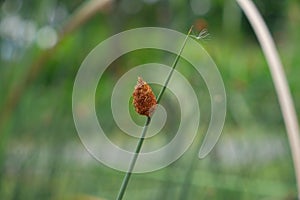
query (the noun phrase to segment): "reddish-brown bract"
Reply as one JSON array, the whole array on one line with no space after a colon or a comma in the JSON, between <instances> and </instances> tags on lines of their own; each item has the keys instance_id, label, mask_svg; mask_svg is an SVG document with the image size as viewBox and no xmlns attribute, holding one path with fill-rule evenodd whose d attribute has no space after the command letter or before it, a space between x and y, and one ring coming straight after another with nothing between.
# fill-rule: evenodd
<instances>
[{"instance_id":1,"label":"reddish-brown bract","mask_svg":"<svg viewBox=\"0 0 300 200\"><path fill-rule=\"evenodd\" d=\"M154 111L156 107L156 103L157 104L155 96L150 86L140 77L138 77L137 85L135 86L133 94L133 104L137 113L141 114L139 115L144 115L150 117Z\"/></svg>"}]
</instances>

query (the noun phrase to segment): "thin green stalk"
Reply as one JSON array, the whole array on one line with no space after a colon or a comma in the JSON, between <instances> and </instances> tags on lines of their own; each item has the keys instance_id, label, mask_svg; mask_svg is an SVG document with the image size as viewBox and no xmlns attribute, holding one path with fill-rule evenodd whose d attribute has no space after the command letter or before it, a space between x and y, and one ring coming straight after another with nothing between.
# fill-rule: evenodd
<instances>
[{"instance_id":1,"label":"thin green stalk","mask_svg":"<svg viewBox=\"0 0 300 200\"><path fill-rule=\"evenodd\" d=\"M133 170L140 151L146 134L148 127L149 124L151 120L150 116L149 118L148 116L145 124L143 128L141 136L139 140L136 148L135 153L130 164L129 170L126 174L124 178L118 195L117 200L121 200L122 199L125 192L130 178Z\"/></svg>"},{"instance_id":2,"label":"thin green stalk","mask_svg":"<svg viewBox=\"0 0 300 200\"><path fill-rule=\"evenodd\" d=\"M122 200L129 182L131 176L135 165L139 154L146 135L147 130L150 123L151 119L150 117L147 117L147 119L143 128L140 139L139 140L136 148L135 153L131 161L129 169L124 178L117 197L116 199L118 200ZM189 31L178 54L172 66L172 68L164 84L164 85L157 98L157 104L159 103L171 78L171 77L178 62L182 52L186 44L188 38L192 30L193 26L192 26Z\"/></svg>"},{"instance_id":3,"label":"thin green stalk","mask_svg":"<svg viewBox=\"0 0 300 200\"><path fill-rule=\"evenodd\" d=\"M170 80L173 73L178 62L184 48L186 44L188 38L192 30L193 26L192 25L187 35L179 52L176 57L172 66L172 68L166 80L162 89L157 98L157 104L159 103L166 88Z\"/></svg>"}]
</instances>

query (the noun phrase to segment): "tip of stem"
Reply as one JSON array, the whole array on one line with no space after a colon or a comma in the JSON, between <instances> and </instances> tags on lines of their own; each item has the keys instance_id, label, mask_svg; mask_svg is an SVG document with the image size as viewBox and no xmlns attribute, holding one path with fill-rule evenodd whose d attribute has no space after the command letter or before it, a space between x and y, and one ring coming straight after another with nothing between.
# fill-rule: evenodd
<instances>
[{"instance_id":1,"label":"tip of stem","mask_svg":"<svg viewBox=\"0 0 300 200\"><path fill-rule=\"evenodd\" d=\"M193 26L192 24L188 32L188 34L189 36L192 31L193 27Z\"/></svg>"}]
</instances>

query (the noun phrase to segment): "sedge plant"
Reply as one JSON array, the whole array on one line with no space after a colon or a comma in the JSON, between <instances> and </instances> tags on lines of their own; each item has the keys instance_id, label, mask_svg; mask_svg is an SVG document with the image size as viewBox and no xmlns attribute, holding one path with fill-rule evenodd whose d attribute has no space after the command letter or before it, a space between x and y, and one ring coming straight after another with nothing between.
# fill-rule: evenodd
<instances>
[{"instance_id":1,"label":"sedge plant","mask_svg":"<svg viewBox=\"0 0 300 200\"><path fill-rule=\"evenodd\" d=\"M129 181L134 169L137 159L142 147L147 131L149 125L151 121L151 117L155 109L155 105L160 103L161 100L170 80L184 48L186 44L187 40L191 33L193 25L189 30L180 50L175 59L172 65L172 67L160 92L156 100L149 85L145 82L139 77L137 86L135 88L134 95L133 93L134 98L134 102L135 108L138 113L147 117L145 123L143 127L142 132L136 147L135 152L130 163L129 169L125 175L122 183L118 193L117 200L122 200L127 188ZM147 103L144 103L140 100L142 94L151 100Z\"/></svg>"}]
</instances>

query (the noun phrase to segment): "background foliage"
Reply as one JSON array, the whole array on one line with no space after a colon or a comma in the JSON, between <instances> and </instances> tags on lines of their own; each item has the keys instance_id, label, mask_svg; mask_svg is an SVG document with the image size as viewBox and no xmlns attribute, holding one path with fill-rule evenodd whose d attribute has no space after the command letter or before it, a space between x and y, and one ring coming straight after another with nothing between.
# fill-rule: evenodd
<instances>
[{"instance_id":1,"label":"background foliage","mask_svg":"<svg viewBox=\"0 0 300 200\"><path fill-rule=\"evenodd\" d=\"M75 14L86 2L81 0L41 1L6 0L0 3L1 8L0 19L0 154L0 199L115 199L124 174L106 167L93 159L84 148L77 135L72 118L72 87L78 68L85 57L98 43L119 32L137 27L152 26L166 27L185 33L193 23L195 34L207 27L212 38L202 43L218 66L224 81L228 98L227 117L222 137L211 154L203 160L199 160L194 156L209 121L209 98L200 80L197 90L203 99L201 110L202 124L198 138L184 156L167 168L152 173L133 175L124 199L296 199L296 186L292 162L283 122L271 77L264 57L250 26L235 1L211 0L191 0L187 1L173 0L119 0L102 9L95 15L79 25L76 29L62 37L61 33L68 22L74 19ZM299 117L300 103L300 84L299 80L300 68L299 46L300 42L300 3L294 0L275 1L255 1L273 35L280 53ZM144 63L155 62L170 64L175 56L149 50L132 53L119 59L111 65L100 82L102 86L97 92L97 113L113 139L117 142L122 142L122 137L111 116L109 100L112 88L120 76L133 66ZM181 61L178 68L191 81L196 81L192 69L183 67L187 64ZM176 102L167 104L170 95L161 103L176 111ZM160 87L154 86L154 91L158 91ZM170 130L175 127L171 125Z\"/></svg>"}]
</instances>

